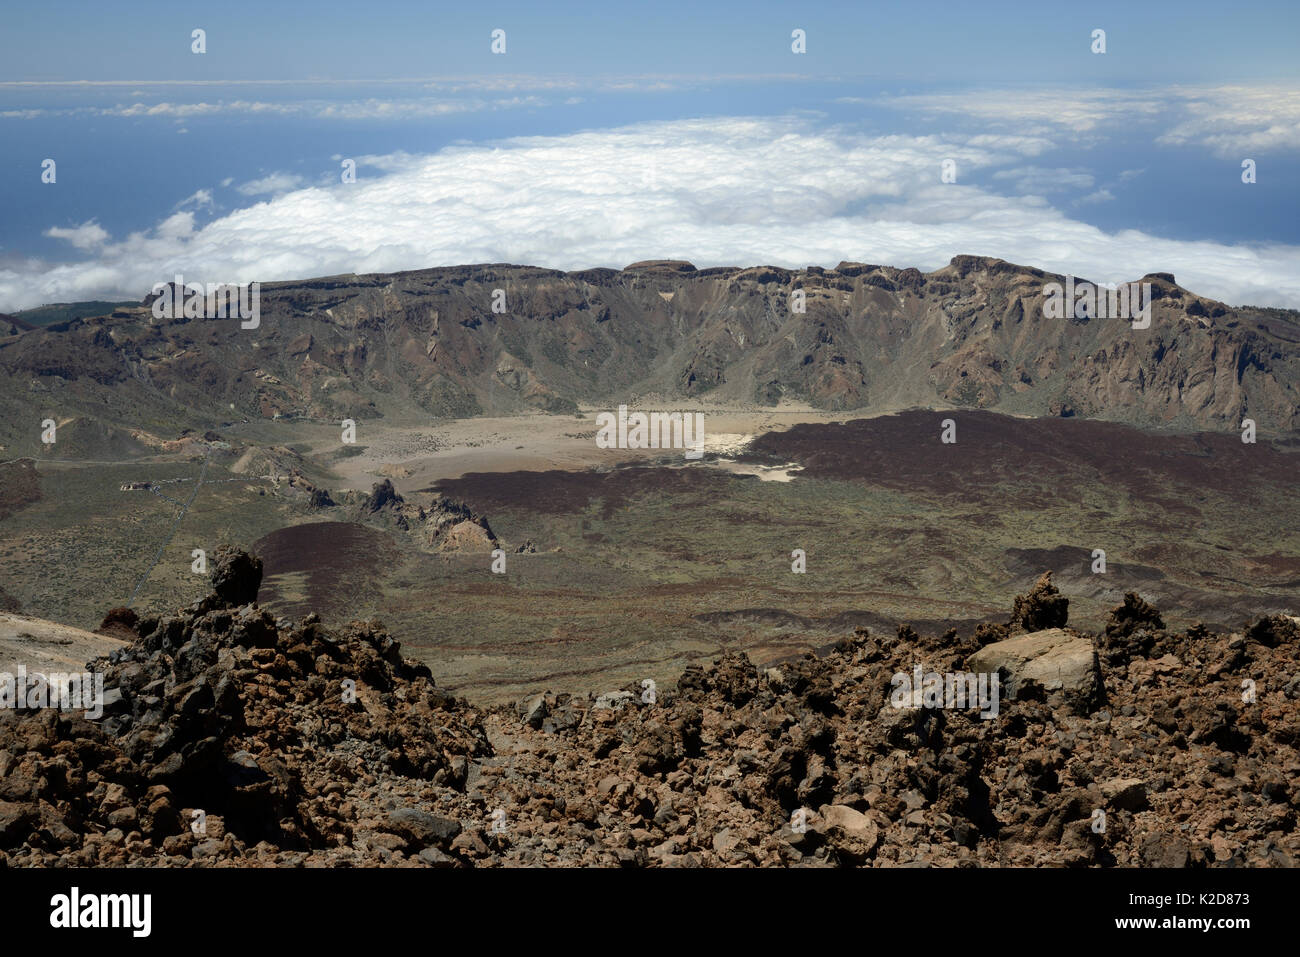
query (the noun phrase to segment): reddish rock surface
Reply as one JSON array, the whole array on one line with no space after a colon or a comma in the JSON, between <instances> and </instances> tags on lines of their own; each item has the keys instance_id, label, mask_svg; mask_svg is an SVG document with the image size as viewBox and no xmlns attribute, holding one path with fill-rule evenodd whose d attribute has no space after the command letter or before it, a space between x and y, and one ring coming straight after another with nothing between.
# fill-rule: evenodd
<instances>
[{"instance_id":1,"label":"reddish rock surface","mask_svg":"<svg viewBox=\"0 0 1300 957\"><path fill-rule=\"evenodd\" d=\"M292 865L977 866L1292 866L1300 853L1300 680L1294 672L1300 629L1291 617L1262 618L1235 634L1164 632L1154 609L1127 598L1101 638L1064 632L1098 647L1104 694L1069 708L1026 679L987 721L975 710L894 707L889 691L897 673L965 671L980 639L858 631L822 657L807 656L761 672L738 653L685 671L674 690L630 687L583 698L538 692L515 707L483 712L440 691L426 668L406 661L381 624L355 623L331 633L312 615L296 623L274 620L254 603L261 564L242 552L224 551L212 574L222 590L175 616L140 619L134 644L94 663L108 687L104 718L89 722L78 712L0 712L0 851L9 865L288 866Z\"/></svg>"}]
</instances>

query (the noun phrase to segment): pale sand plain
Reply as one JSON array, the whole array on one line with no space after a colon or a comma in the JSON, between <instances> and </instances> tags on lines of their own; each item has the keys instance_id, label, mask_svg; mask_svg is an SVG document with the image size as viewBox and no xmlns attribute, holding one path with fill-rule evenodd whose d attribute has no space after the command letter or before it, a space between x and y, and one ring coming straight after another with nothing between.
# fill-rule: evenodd
<instances>
[{"instance_id":1,"label":"pale sand plain","mask_svg":"<svg viewBox=\"0 0 1300 957\"><path fill-rule=\"evenodd\" d=\"M423 488L443 479L455 479L471 473L560 470L573 471L638 463L667 465L688 464L680 450L648 449L601 449L596 443L597 415L612 408L582 407L582 416L538 414L439 421L426 427L368 424L363 451L330 466L341 477L341 488L367 490L386 477L403 489ZM780 432L800 423L831 423L866 417L868 413L820 410L795 403L771 408L748 408L700 405L690 407L704 415L704 450L715 467L777 481L789 481L798 470L737 463L731 459L755 438L769 432ZM647 402L629 407L629 411L683 411L681 404ZM872 415L889 414L873 410Z\"/></svg>"}]
</instances>

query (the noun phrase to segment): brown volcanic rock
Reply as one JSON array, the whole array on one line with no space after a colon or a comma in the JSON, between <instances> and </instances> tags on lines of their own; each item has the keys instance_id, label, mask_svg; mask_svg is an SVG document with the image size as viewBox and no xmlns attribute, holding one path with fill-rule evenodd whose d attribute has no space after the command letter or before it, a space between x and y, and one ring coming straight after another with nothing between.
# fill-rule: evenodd
<instances>
[{"instance_id":1,"label":"brown volcanic rock","mask_svg":"<svg viewBox=\"0 0 1300 957\"><path fill-rule=\"evenodd\" d=\"M1032 685L1051 695L1060 692L1064 701L1077 707L1083 713L1090 713L1098 702L1102 685L1097 653L1091 640L1071 635L1059 628L1052 628L985 645L967 660L967 668L975 672L1002 672L1006 676L1002 685L1002 692L1013 698L1025 697Z\"/></svg>"},{"instance_id":2,"label":"brown volcanic rock","mask_svg":"<svg viewBox=\"0 0 1300 957\"><path fill-rule=\"evenodd\" d=\"M214 565L211 576L214 593L228 605L238 606L255 603L262 578L263 564L260 558L229 546L219 546L214 555Z\"/></svg>"},{"instance_id":3,"label":"brown volcanic rock","mask_svg":"<svg viewBox=\"0 0 1300 957\"><path fill-rule=\"evenodd\" d=\"M462 502L435 494L421 504L405 499L388 478L373 486L372 492L357 503L355 513L360 520L379 520L406 532L414 532L421 545L435 551L490 550L500 544L492 530L487 518ZM420 495L433 491L426 489Z\"/></svg>"},{"instance_id":4,"label":"brown volcanic rock","mask_svg":"<svg viewBox=\"0 0 1300 957\"><path fill-rule=\"evenodd\" d=\"M496 543L484 527L466 519L451 526L433 540L438 550L451 552L470 551L486 553L492 551Z\"/></svg>"},{"instance_id":5,"label":"brown volcanic rock","mask_svg":"<svg viewBox=\"0 0 1300 957\"><path fill-rule=\"evenodd\" d=\"M950 634L874 635L861 628L822 657L807 655L761 672L740 653L685 671L675 688L651 692L635 684L588 698L539 692L516 707L483 712L447 695L373 622L330 633L311 615L297 624L276 621L253 605L229 607L214 596L174 617L144 619L134 644L96 662L110 690L103 720L49 711L0 714L0 850L13 865L476 866L527 865L666 866L903 866L907 865L1292 866L1300 853L1300 684L1293 675L1299 633L1290 617L1257 620L1237 635L1155 631L1150 654L1103 665L1106 707L1081 715L1038 695L1003 696L987 721L976 709L895 706L891 687L918 663L937 673L962 672L969 648ZM1092 641L1062 632L1058 643Z\"/></svg>"},{"instance_id":6,"label":"brown volcanic rock","mask_svg":"<svg viewBox=\"0 0 1300 957\"><path fill-rule=\"evenodd\" d=\"M426 668L402 660L398 644L373 625L354 623L339 634L327 633L311 615L296 627L279 624L250 604L231 608L215 594L178 616L140 621L140 637L130 646L92 664L105 675L105 718L91 722L79 712L44 711L0 714L0 797L19 803L4 834L4 848L21 860L113 865L130 859L172 864L211 859L249 863L284 862L290 849L327 849L350 841L357 821L353 799L339 800L345 789L367 790L382 774L416 782L420 788L463 783L467 757L491 754L476 713L435 688ZM247 570L259 564L244 552L225 555L223 568ZM204 811L208 834L194 832L192 808ZM125 844L98 839L113 827L127 832ZM57 832L23 826L38 819L59 822ZM378 804L364 825L378 829L382 822Z\"/></svg>"},{"instance_id":7,"label":"brown volcanic rock","mask_svg":"<svg viewBox=\"0 0 1300 957\"><path fill-rule=\"evenodd\" d=\"M1034 632L1046 629L1061 629L1067 624L1069 600L1051 584L1051 571L1046 571L1039 579L1030 593L1015 599L1009 627L1012 633L1017 631Z\"/></svg>"},{"instance_id":8,"label":"brown volcanic rock","mask_svg":"<svg viewBox=\"0 0 1300 957\"><path fill-rule=\"evenodd\" d=\"M1156 641L1155 633L1163 629L1165 625L1158 611L1135 592L1127 592L1122 604L1112 609L1105 626L1102 642L1110 661L1114 663L1126 662L1136 656L1150 657Z\"/></svg>"},{"instance_id":9,"label":"brown volcanic rock","mask_svg":"<svg viewBox=\"0 0 1300 957\"><path fill-rule=\"evenodd\" d=\"M125 641L132 641L137 637L136 628L138 621L138 616L131 608L119 606L112 609L107 613L95 633Z\"/></svg>"},{"instance_id":10,"label":"brown volcanic rock","mask_svg":"<svg viewBox=\"0 0 1300 957\"><path fill-rule=\"evenodd\" d=\"M404 502L403 498L397 493L390 479L384 479L383 481L374 485L370 496L365 505L365 511L375 513L386 507L395 508L401 506Z\"/></svg>"}]
</instances>

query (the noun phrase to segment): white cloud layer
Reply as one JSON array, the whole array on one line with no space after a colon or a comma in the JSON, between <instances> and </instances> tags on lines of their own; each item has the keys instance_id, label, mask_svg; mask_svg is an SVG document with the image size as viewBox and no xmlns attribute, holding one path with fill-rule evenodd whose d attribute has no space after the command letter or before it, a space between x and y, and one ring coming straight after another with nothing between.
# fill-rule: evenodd
<instances>
[{"instance_id":1,"label":"white cloud layer","mask_svg":"<svg viewBox=\"0 0 1300 957\"><path fill-rule=\"evenodd\" d=\"M1064 131L1073 132L1083 142L1092 142L1099 133L1145 121L1165 128L1154 140L1161 145L1199 145L1224 158L1239 158L1262 152L1300 148L1300 90L1294 86L1256 85L1248 86L1176 86L1151 90L1047 88L1023 90L991 89L886 97L872 102L923 113L977 118L984 124L1029 135L1049 135Z\"/></svg>"},{"instance_id":2,"label":"white cloud layer","mask_svg":"<svg viewBox=\"0 0 1300 957\"><path fill-rule=\"evenodd\" d=\"M68 241L75 247L82 250L92 250L102 245L110 238L110 234L101 226L92 220L75 227L70 228L52 227L43 232L45 236Z\"/></svg>"},{"instance_id":3,"label":"white cloud layer","mask_svg":"<svg viewBox=\"0 0 1300 957\"><path fill-rule=\"evenodd\" d=\"M228 115L301 117L332 120L415 120L496 110L530 108L552 105L549 100L532 94L488 99L482 97L448 98L419 97L407 99L372 98L333 101L317 99L286 101L247 100L241 99L192 102L169 102L120 104L102 107L43 108L0 111L0 119L32 119L48 117L150 118L180 121L198 118Z\"/></svg>"},{"instance_id":4,"label":"white cloud layer","mask_svg":"<svg viewBox=\"0 0 1300 957\"><path fill-rule=\"evenodd\" d=\"M1300 90L1280 87L1234 87L1218 87L1211 96L1198 96L1196 92L1180 91L1187 99L1185 118L1157 139L1158 143L1168 145L1203 144L1220 157L1238 159L1264 152L1300 149Z\"/></svg>"},{"instance_id":5,"label":"white cloud layer","mask_svg":"<svg viewBox=\"0 0 1300 957\"><path fill-rule=\"evenodd\" d=\"M647 258L686 258L698 265L826 265L852 260L934 269L961 253L988 255L1100 281L1127 281L1152 271L1171 271L1191 290L1229 302L1300 306L1300 247L1169 240L1130 229L1113 235L1068 216L1037 195L1004 196L961 182L970 170L1033 169L1030 160L1053 144L1043 137L1007 134L970 136L869 136L795 119L708 118L445 149L434 155L399 154L359 159L357 183L292 190L198 226L193 211L174 212L150 232L96 243L94 255L79 262L44 267L33 263L0 265L0 311L42 303L102 297L138 297L178 273L197 282L271 281L352 272L381 272L476 262L512 262L566 269L621 265ZM958 184L940 183L943 160L957 161Z\"/></svg>"},{"instance_id":6,"label":"white cloud layer","mask_svg":"<svg viewBox=\"0 0 1300 957\"><path fill-rule=\"evenodd\" d=\"M297 188L305 184L302 176L285 172L275 172L261 178L249 181L236 187L237 191L244 195L252 196L283 193Z\"/></svg>"}]
</instances>

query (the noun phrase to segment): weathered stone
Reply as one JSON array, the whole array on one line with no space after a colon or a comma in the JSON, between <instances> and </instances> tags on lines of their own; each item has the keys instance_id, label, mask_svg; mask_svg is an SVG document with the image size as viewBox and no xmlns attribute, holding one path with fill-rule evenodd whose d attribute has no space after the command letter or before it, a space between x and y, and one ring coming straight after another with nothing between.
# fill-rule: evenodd
<instances>
[{"instance_id":1,"label":"weathered stone","mask_svg":"<svg viewBox=\"0 0 1300 957\"><path fill-rule=\"evenodd\" d=\"M1000 693L1007 697L1018 698L1028 691L1031 684L1039 686L1049 694L1061 694L1067 703L1079 710L1089 712L1100 703L1103 685L1096 651L1090 639L1075 636L1055 627L983 646L967 659L966 666L971 672L1004 672Z\"/></svg>"},{"instance_id":2,"label":"weathered stone","mask_svg":"<svg viewBox=\"0 0 1300 957\"><path fill-rule=\"evenodd\" d=\"M517 711L527 725L535 729L539 729L548 715L548 711L545 694L536 694L522 700L518 706Z\"/></svg>"},{"instance_id":3,"label":"weathered stone","mask_svg":"<svg viewBox=\"0 0 1300 957\"><path fill-rule=\"evenodd\" d=\"M1131 778L1122 778L1105 781L1101 785L1101 792L1111 806L1134 812L1142 811L1149 807L1145 783L1141 779Z\"/></svg>"},{"instance_id":4,"label":"weathered stone","mask_svg":"<svg viewBox=\"0 0 1300 957\"><path fill-rule=\"evenodd\" d=\"M414 808L400 808L389 812L388 821L391 828L420 846L444 845L461 832L461 824L457 821Z\"/></svg>"},{"instance_id":5,"label":"weathered stone","mask_svg":"<svg viewBox=\"0 0 1300 957\"><path fill-rule=\"evenodd\" d=\"M0 846L9 847L23 840L29 829L29 825L36 816L34 810L31 806L8 801L0 801Z\"/></svg>"},{"instance_id":6,"label":"weathered stone","mask_svg":"<svg viewBox=\"0 0 1300 957\"><path fill-rule=\"evenodd\" d=\"M625 691L614 691L601 694L595 700L593 708L597 710L622 710L633 697L632 693Z\"/></svg>"}]
</instances>

